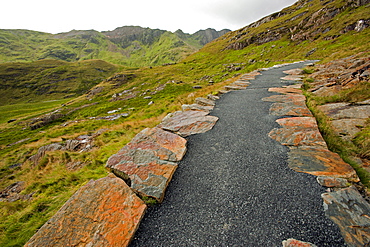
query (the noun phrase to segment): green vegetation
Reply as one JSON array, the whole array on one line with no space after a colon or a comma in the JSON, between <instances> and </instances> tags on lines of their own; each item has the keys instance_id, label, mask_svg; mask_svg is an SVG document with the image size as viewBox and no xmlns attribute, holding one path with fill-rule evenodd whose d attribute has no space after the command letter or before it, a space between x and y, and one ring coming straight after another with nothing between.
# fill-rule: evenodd
<instances>
[{"instance_id":1,"label":"green vegetation","mask_svg":"<svg viewBox=\"0 0 370 247\"><path fill-rule=\"evenodd\" d=\"M179 39L181 32L158 34L158 30L151 34L145 35L146 39L122 44L122 40L109 40L103 34L93 31L74 31L56 36L50 34L21 30L0 30L0 43L5 45L0 47L0 60L8 63L0 64L0 112L0 186L1 190L16 182L25 181L25 188L20 195L32 195L32 200L0 201L0 246L22 246L44 222L48 220L78 188L90 180L106 176L104 165L109 157L114 154L144 128L156 126L165 115L180 109L182 104L193 103L195 98L216 92L243 74L259 68L306 59L320 59L324 62L364 52L364 56L369 54L368 47L369 27L360 32L352 30L343 32L346 28L362 18L367 19L370 11L365 6L356 8L346 5L347 1L338 0L326 3L325 8L330 9L343 5L345 10L331 19L322 19L318 25L298 26L322 8L324 3L318 0L299 2L283 10L279 19L276 14L268 22L231 32L204 47L200 51L183 58L196 50L200 39L195 37ZM101 130L101 134L94 138L94 148L86 152L50 151L35 164L29 159L40 147L53 143L61 143L82 135L92 135ZM352 146L346 146L331 134L329 124L320 126L332 150L343 153L345 159L358 149L361 155L368 157L369 137L369 126L365 126ZM350 102L369 94L368 84L328 99L309 98L309 105L314 111L315 105L340 100ZM30 128L36 117L44 117L49 113L60 114L38 128ZM108 116L112 110L130 115L111 121L98 118ZM307 31L307 39L291 40L292 34L300 34L300 30ZM81 168L69 170L69 163L80 162ZM271 36L271 30L280 38L268 42L264 39ZM157 64L169 63L173 65L144 68L150 64ZM317 111L316 116L323 123L329 122ZM369 178L360 174L364 183L368 185ZM240 68L234 71L230 65ZM113 64L128 65L132 68ZM306 70L307 75L313 71ZM203 88L194 89L196 85Z\"/></svg>"}]
</instances>

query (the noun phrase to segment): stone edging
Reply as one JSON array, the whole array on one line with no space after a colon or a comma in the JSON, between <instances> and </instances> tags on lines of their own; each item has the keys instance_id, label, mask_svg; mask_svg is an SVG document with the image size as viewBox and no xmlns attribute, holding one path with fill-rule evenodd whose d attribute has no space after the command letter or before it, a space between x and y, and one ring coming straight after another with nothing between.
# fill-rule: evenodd
<instances>
[{"instance_id":1,"label":"stone edging","mask_svg":"<svg viewBox=\"0 0 370 247\"><path fill-rule=\"evenodd\" d=\"M207 99L198 97L193 105L182 105L183 111L172 113L165 117L157 127L145 129L138 134L125 146L108 160L106 166L112 173L106 177L90 182L78 190L48 222L44 224L34 236L24 246L58 245L63 246L77 245L85 246L128 246L135 233L146 210L146 205L137 195L144 199L153 198L159 202L163 200L165 191L178 165L176 162L180 161L186 152L186 141L183 137L199 133L203 133L213 128L219 118L208 115L215 105L218 96L208 95ZM332 220L338 224L347 242L356 243L358 235L365 236L359 240L368 241L368 231L365 226L370 224L369 218L344 209L348 207L353 208L357 205L364 211L368 212L370 207L362 202L356 189L352 187L342 189L338 189L347 186L347 181L341 177L355 181L359 180L352 168L328 150L317 128L316 122L304 104L305 98L300 92L299 88L293 86L279 89L269 89L284 94L269 97L263 100L276 102L271 109L271 114L282 116L288 115L297 117L279 119L278 123L284 128L275 129L270 132L270 137L291 148L289 155L289 165L294 171L305 172L318 176L318 181L321 185L332 188L333 192L329 192L322 195L326 213ZM245 89L261 70L257 70L241 76L239 80L225 87L219 94L223 94L233 90ZM283 242L283 246L316 246L312 244L292 239ZM320 168L316 173L309 169L301 157L312 157L312 164ZM301 76L292 75L284 79L301 79ZM343 216L337 213L344 210L347 215ZM335 170L336 166L342 167L340 173ZM333 160L338 163L335 167L331 165ZM356 200L355 204L347 205L352 200ZM344 198L348 199L347 204L343 204ZM353 217L347 220L348 214ZM345 222L341 217L346 217ZM348 227L353 230L348 232ZM286 64L272 67L280 67Z\"/></svg>"}]
</instances>

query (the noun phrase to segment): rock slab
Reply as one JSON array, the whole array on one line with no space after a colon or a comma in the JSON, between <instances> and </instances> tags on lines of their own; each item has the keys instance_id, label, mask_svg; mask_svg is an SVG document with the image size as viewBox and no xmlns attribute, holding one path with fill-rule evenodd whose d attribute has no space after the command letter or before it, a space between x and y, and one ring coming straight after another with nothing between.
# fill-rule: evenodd
<instances>
[{"instance_id":1,"label":"rock slab","mask_svg":"<svg viewBox=\"0 0 370 247\"><path fill-rule=\"evenodd\" d=\"M339 190L340 191L325 193L322 196L324 203L325 214L338 225L345 240L348 246L354 247L357 246L369 246L370 242L370 205L361 195L353 185L351 187Z\"/></svg>"},{"instance_id":2,"label":"rock slab","mask_svg":"<svg viewBox=\"0 0 370 247\"><path fill-rule=\"evenodd\" d=\"M127 181L134 191L143 196L153 197L158 201L162 201L164 196L165 190L177 167L176 161L181 160L186 151L186 140L178 135L163 130L159 128L147 128L142 131L133 138L132 141L125 146L114 155L109 158L106 165L113 173Z\"/></svg>"},{"instance_id":3,"label":"rock slab","mask_svg":"<svg viewBox=\"0 0 370 247\"><path fill-rule=\"evenodd\" d=\"M211 130L218 120L218 118L214 116L207 116L208 114L207 112L199 111L194 111L190 110L190 111L172 113L166 116L161 123L157 127L161 128L165 130L173 132L183 137L195 134L202 133Z\"/></svg>"},{"instance_id":4,"label":"rock slab","mask_svg":"<svg viewBox=\"0 0 370 247\"><path fill-rule=\"evenodd\" d=\"M62 207L48 222L44 224L30 240L26 244L27 247L34 246L103 246L128 246L146 210L146 205L132 191L122 180L112 175L107 177L96 180L92 180L78 190Z\"/></svg>"}]
</instances>

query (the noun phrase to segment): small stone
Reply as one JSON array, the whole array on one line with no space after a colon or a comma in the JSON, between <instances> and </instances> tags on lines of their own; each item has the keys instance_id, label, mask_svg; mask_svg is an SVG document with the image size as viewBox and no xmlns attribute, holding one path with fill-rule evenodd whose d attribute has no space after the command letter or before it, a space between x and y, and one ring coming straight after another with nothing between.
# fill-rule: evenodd
<instances>
[{"instance_id":1,"label":"small stone","mask_svg":"<svg viewBox=\"0 0 370 247\"><path fill-rule=\"evenodd\" d=\"M283 247L317 247L317 246L311 243L301 241L294 239L290 239L283 241Z\"/></svg>"},{"instance_id":2,"label":"small stone","mask_svg":"<svg viewBox=\"0 0 370 247\"><path fill-rule=\"evenodd\" d=\"M151 100L148 104L149 107L151 105L155 103L152 101Z\"/></svg>"},{"instance_id":3,"label":"small stone","mask_svg":"<svg viewBox=\"0 0 370 247\"><path fill-rule=\"evenodd\" d=\"M346 179L342 178L337 178L326 176L318 176L316 179L319 184L325 187L332 188L334 187L339 188L343 188L347 187L348 182Z\"/></svg>"},{"instance_id":4,"label":"small stone","mask_svg":"<svg viewBox=\"0 0 370 247\"><path fill-rule=\"evenodd\" d=\"M210 95L207 95L207 98L210 100L215 101L220 99L221 98L217 96L212 94L208 94Z\"/></svg>"},{"instance_id":5,"label":"small stone","mask_svg":"<svg viewBox=\"0 0 370 247\"><path fill-rule=\"evenodd\" d=\"M152 99L152 97L151 96L148 96L144 97L144 99Z\"/></svg>"},{"instance_id":6,"label":"small stone","mask_svg":"<svg viewBox=\"0 0 370 247\"><path fill-rule=\"evenodd\" d=\"M193 86L193 89L201 89L203 87L198 85L197 86Z\"/></svg>"}]
</instances>

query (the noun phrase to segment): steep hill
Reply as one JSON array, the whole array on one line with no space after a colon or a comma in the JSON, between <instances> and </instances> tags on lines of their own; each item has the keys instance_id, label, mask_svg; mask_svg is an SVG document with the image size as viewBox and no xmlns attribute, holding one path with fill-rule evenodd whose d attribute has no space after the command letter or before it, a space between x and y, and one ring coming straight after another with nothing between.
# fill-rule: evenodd
<instances>
[{"instance_id":1,"label":"steep hill","mask_svg":"<svg viewBox=\"0 0 370 247\"><path fill-rule=\"evenodd\" d=\"M42 59L56 59L70 62L91 59L102 59L113 63L131 66L152 66L167 63L173 63L178 61L201 48L206 43L207 43L231 30L223 30L218 32L212 29L208 29L203 31L199 31L193 35L187 34L181 35L163 30L144 28L135 26L119 27L113 31L101 32L90 30L75 30L65 33L61 33L55 35L27 30L0 30L0 62L31 61Z\"/></svg>"},{"instance_id":2,"label":"steep hill","mask_svg":"<svg viewBox=\"0 0 370 247\"><path fill-rule=\"evenodd\" d=\"M119 72L101 81L84 95L59 101L30 103L20 101L15 105L0 105L1 116L0 123L0 189L2 196L0 202L0 246L22 246L46 220L50 218L63 203L82 185L88 181L106 176L104 165L109 157L115 153L143 128L156 126L167 113L182 109L180 105L193 103L195 98L215 93L225 85L235 80L242 74L257 69L287 62L307 59L320 59L322 63L354 55L368 57L370 53L368 43L370 35L369 21L370 9L369 0L300 0L291 6L258 21L244 28L226 34L207 44L197 52L174 64L135 69L121 68ZM70 54L66 52L56 52L67 50L74 54L85 54L85 49L91 49L113 59L121 60L125 49L133 49L137 46L137 55L151 52L146 43L172 43L180 40L175 37L188 36L179 30L174 34L166 32L157 37L153 34L144 35L146 44L135 41L123 49L118 40L130 40L129 36L119 37L118 30L115 43L107 38L104 34L93 31L87 33L76 31L61 35L65 37L56 38L48 34L22 31L22 35L14 35L14 31L2 30L0 44L13 45L14 49L1 47L1 59L38 60L40 53L31 50L42 51L46 54ZM69 145L79 140L87 140L90 146L76 147ZM55 38L58 42L59 48L46 49L51 43ZM183 37L180 41L194 45L195 36L190 40ZM121 52L109 53L104 50L105 45L113 51ZM82 59L80 55L70 55L71 59ZM369 100L369 94L361 96L361 100ZM77 40L73 36L82 36L86 38ZM362 94L369 91L357 90L356 93ZM18 74L11 79L16 84ZM14 54L13 58L7 58L7 54ZM34 40L26 46L25 41ZM73 66L77 64L61 62ZM364 87L368 87L368 83L364 82Z\"/></svg>"}]
</instances>

